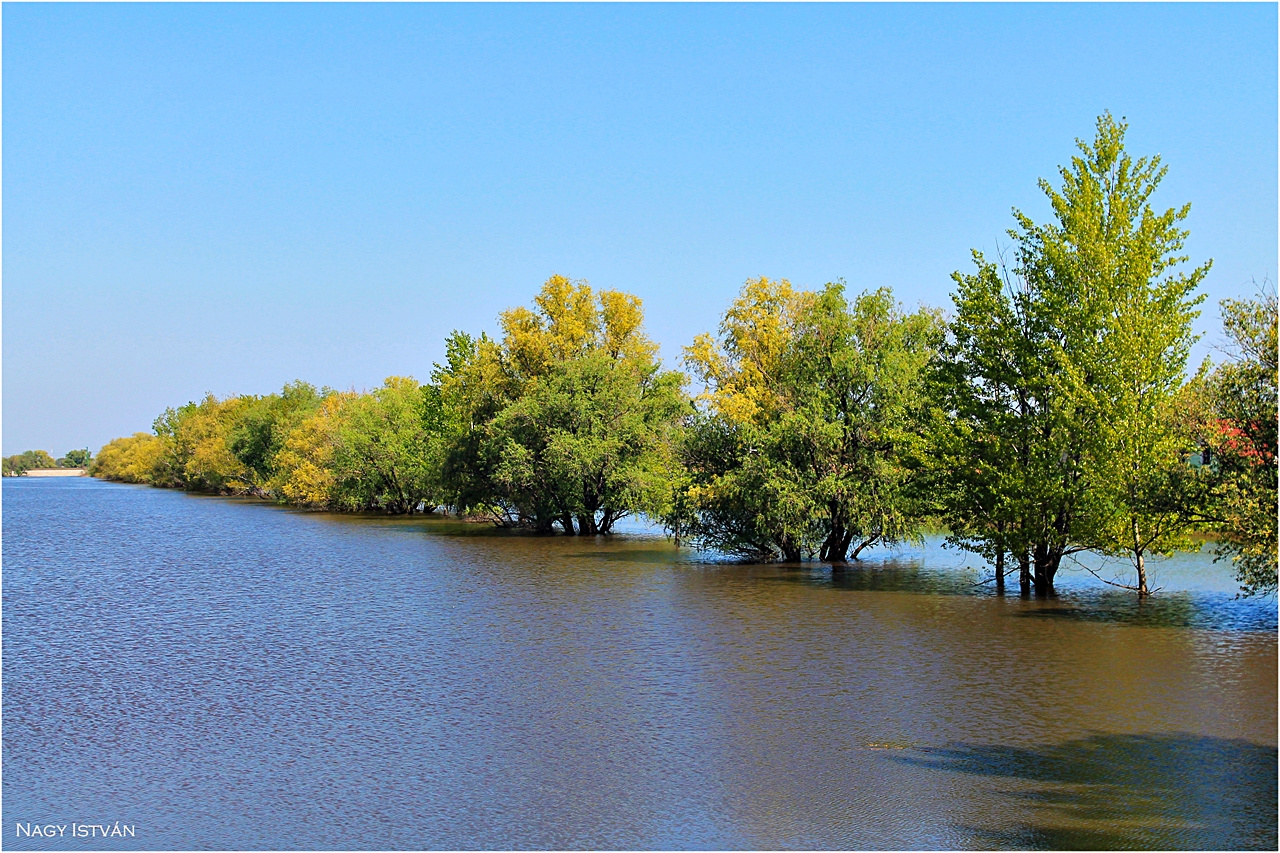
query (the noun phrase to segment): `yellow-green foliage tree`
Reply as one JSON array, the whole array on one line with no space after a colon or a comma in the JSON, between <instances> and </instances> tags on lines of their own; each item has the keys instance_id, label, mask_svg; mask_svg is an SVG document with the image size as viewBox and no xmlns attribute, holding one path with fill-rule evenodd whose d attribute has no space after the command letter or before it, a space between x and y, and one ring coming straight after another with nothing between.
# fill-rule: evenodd
<instances>
[{"instance_id":1,"label":"yellow-green foliage tree","mask_svg":"<svg viewBox=\"0 0 1280 853\"><path fill-rule=\"evenodd\" d=\"M1093 142L1078 141L1079 154L1060 170L1061 188L1041 180L1054 220L1042 225L1015 210L1013 269L1001 269L975 252L976 274L952 276L958 284L950 338L939 365L938 397L945 421L935 437L938 511L952 529L951 542L993 559L1000 574L1006 552L1019 560L1022 588L1048 596L1064 557L1087 550L1126 555L1134 561L1139 594L1146 595L1145 556L1192 546L1183 533L1195 519L1197 483L1188 475L1189 431L1180 427L1178 413L1197 297L1193 294L1209 265L1182 271L1185 231L1179 227L1189 207L1156 211L1149 202L1165 172L1158 158L1131 159L1123 147L1126 126L1109 115L1100 116Z\"/></svg>"},{"instance_id":2,"label":"yellow-green foliage tree","mask_svg":"<svg viewBox=\"0 0 1280 853\"><path fill-rule=\"evenodd\" d=\"M429 453L423 394L418 381L407 377L387 377L383 386L367 394L353 395L345 399L331 423L332 452L329 458L334 482L330 490L331 502L341 508L351 510L380 510L396 514L412 513L421 508L428 512L434 508L433 485L428 464Z\"/></svg>"},{"instance_id":3,"label":"yellow-green foliage tree","mask_svg":"<svg viewBox=\"0 0 1280 853\"><path fill-rule=\"evenodd\" d=\"M157 470L161 464L165 446L158 436L150 433L138 432L132 436L116 438L100 449L93 461L89 472L91 476L121 482L154 484L157 478Z\"/></svg>"},{"instance_id":4,"label":"yellow-green foliage tree","mask_svg":"<svg viewBox=\"0 0 1280 853\"><path fill-rule=\"evenodd\" d=\"M201 402L168 409L155 421L154 430L164 447L156 485L179 487L187 490L226 493L243 493L251 488L249 471L232 451L229 439L239 417L252 402L252 398L235 396L220 400L209 393Z\"/></svg>"},{"instance_id":5,"label":"yellow-green foliage tree","mask_svg":"<svg viewBox=\"0 0 1280 853\"><path fill-rule=\"evenodd\" d=\"M289 433L320 404L321 395L309 384L297 382L286 385L282 393L263 396L232 396L221 400L210 394L200 402L166 410L154 423L154 434L138 433L131 437L116 439L103 448L106 458L94 460L90 473L101 478L220 493L252 493L273 497L270 486L274 473L275 459Z\"/></svg>"},{"instance_id":6,"label":"yellow-green foliage tree","mask_svg":"<svg viewBox=\"0 0 1280 853\"><path fill-rule=\"evenodd\" d=\"M1123 148L1126 125L1103 115L1093 144L1080 144L1081 154L1063 174L1062 192L1047 191L1059 222L1033 231L1035 242L1025 246L1039 262L1028 267L1058 298L1060 317L1072 303L1076 323L1054 352L1057 382L1081 424L1090 424L1082 468L1093 497L1085 542L1100 552L1128 557L1135 569L1135 592L1148 595L1147 557L1200 547L1188 534L1206 499L1208 478L1187 463L1197 444L1186 419L1186 365L1194 337L1191 326L1203 297L1194 294L1211 263L1187 270L1179 269L1189 258L1181 253L1189 232L1179 227L1190 207L1157 211L1148 202L1167 171L1158 157L1133 159Z\"/></svg>"},{"instance_id":7,"label":"yellow-green foliage tree","mask_svg":"<svg viewBox=\"0 0 1280 853\"><path fill-rule=\"evenodd\" d=\"M329 392L314 411L296 424L272 459L273 474L269 484L271 492L287 502L317 508L351 511L379 511L401 514L432 510L435 504L428 431L422 387L412 378L388 377L383 386L369 393Z\"/></svg>"},{"instance_id":8,"label":"yellow-green foliage tree","mask_svg":"<svg viewBox=\"0 0 1280 853\"><path fill-rule=\"evenodd\" d=\"M250 397L238 413L228 432L228 445L234 455L245 467L253 492L265 496L270 494L268 486L275 474L275 459L289 435L300 422L317 410L323 395L309 384L298 381L285 385L281 392L259 397Z\"/></svg>"},{"instance_id":9,"label":"yellow-green foliage tree","mask_svg":"<svg viewBox=\"0 0 1280 853\"><path fill-rule=\"evenodd\" d=\"M447 498L461 509L492 511L502 522L548 532L558 523L566 534L609 533L618 520L635 511L656 510L671 463L671 438L687 408L680 373L661 370L656 346L644 333L640 299L617 291L594 291L586 284L555 275L545 283L532 309L518 307L500 315L501 340L455 334L449 339L449 365L438 367L428 394L428 421L444 434L437 456Z\"/></svg>"},{"instance_id":10,"label":"yellow-green foliage tree","mask_svg":"<svg viewBox=\"0 0 1280 853\"><path fill-rule=\"evenodd\" d=\"M284 439L283 445L274 457L273 466L274 472L269 485L272 492L286 502L317 509L328 508L334 504L336 479L334 473L334 439L343 407L355 396L354 392L333 392L324 396L316 410L297 424Z\"/></svg>"},{"instance_id":11,"label":"yellow-green foliage tree","mask_svg":"<svg viewBox=\"0 0 1280 853\"><path fill-rule=\"evenodd\" d=\"M722 320L719 341L704 333L686 352L686 361L706 386L682 450L684 473L665 521L678 536L734 554L794 561L813 554L837 564L875 543L890 543L917 535L923 508L912 487L923 447L919 420L924 409L925 369L941 336L941 321L932 311L902 312L887 289L861 294L849 305L842 284L828 284L821 292L797 292L787 281L749 280Z\"/></svg>"}]
</instances>

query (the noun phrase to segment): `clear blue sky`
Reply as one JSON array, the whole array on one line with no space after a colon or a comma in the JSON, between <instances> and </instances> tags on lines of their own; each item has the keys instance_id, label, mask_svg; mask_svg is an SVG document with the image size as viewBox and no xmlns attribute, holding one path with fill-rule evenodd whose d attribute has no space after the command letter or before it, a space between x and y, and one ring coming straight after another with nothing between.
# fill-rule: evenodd
<instances>
[{"instance_id":1,"label":"clear blue sky","mask_svg":"<svg viewBox=\"0 0 1280 853\"><path fill-rule=\"evenodd\" d=\"M46 5L3 5L3 454L40 447L56 454L148 428L161 409L212 393L267 393L296 378L334 387L372 387L392 373L426 379L450 329L492 330L499 310L527 302L553 272L638 294L668 364L699 331L709 330L748 276L779 276L810 288L842 276L854 290L889 285L906 304L949 305L951 271L968 268L971 248L992 252L1018 206L1040 221L1048 217L1035 181L1054 176L1103 109L1128 118L1130 152L1162 155L1171 169L1157 202L1192 202L1190 255L1214 259L1200 331L1220 342L1216 301L1277 273L1277 5L1074 5Z\"/></svg>"}]
</instances>

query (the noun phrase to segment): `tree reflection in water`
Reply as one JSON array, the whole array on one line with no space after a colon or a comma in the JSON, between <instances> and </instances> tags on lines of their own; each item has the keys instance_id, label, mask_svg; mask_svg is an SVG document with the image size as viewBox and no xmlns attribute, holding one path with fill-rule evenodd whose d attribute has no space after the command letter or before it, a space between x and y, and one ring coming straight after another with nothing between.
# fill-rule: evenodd
<instances>
[{"instance_id":1,"label":"tree reflection in water","mask_svg":"<svg viewBox=\"0 0 1280 853\"><path fill-rule=\"evenodd\" d=\"M921 749L894 759L924 768L1016 780L1025 783L1005 792L1014 820L990 820L962 828L994 846L1024 849L1277 849L1277 749L1240 740L1180 734L1109 734L1092 736L1042 748L960 744L949 748Z\"/></svg>"}]
</instances>

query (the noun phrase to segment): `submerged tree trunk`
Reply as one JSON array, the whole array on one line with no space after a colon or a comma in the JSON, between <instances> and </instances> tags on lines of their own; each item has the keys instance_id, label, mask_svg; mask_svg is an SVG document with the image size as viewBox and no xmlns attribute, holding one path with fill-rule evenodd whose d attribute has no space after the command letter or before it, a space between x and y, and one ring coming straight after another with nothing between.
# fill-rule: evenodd
<instances>
[{"instance_id":1,"label":"submerged tree trunk","mask_svg":"<svg viewBox=\"0 0 1280 853\"><path fill-rule=\"evenodd\" d=\"M1005 570L1004 570L1006 555L1005 546L1005 534L1007 526L1007 522L1001 520L997 525L997 531L999 535L999 543L995 561L996 581L996 586L997 594L1003 596L1005 591Z\"/></svg>"},{"instance_id":2,"label":"submerged tree trunk","mask_svg":"<svg viewBox=\"0 0 1280 853\"><path fill-rule=\"evenodd\" d=\"M598 533L603 534L607 534L611 533L612 525L616 520L616 516L613 509L605 508L602 513L601 519L597 529ZM676 544L679 545L679 536L677 530L676 535Z\"/></svg>"},{"instance_id":3,"label":"submerged tree trunk","mask_svg":"<svg viewBox=\"0 0 1280 853\"><path fill-rule=\"evenodd\" d=\"M1018 554L1019 568L1019 582L1021 595L1025 597L1029 596L1031 592L1031 582L1030 559L1025 549Z\"/></svg>"},{"instance_id":4,"label":"submerged tree trunk","mask_svg":"<svg viewBox=\"0 0 1280 853\"><path fill-rule=\"evenodd\" d=\"M848 549L853 537L853 532L845 530L842 525L836 524L832 528L821 548L819 557L823 562L842 563L847 561Z\"/></svg>"},{"instance_id":5,"label":"submerged tree trunk","mask_svg":"<svg viewBox=\"0 0 1280 853\"><path fill-rule=\"evenodd\" d=\"M559 520L565 534L571 536L576 534L571 514L567 513L562 514Z\"/></svg>"},{"instance_id":6,"label":"submerged tree trunk","mask_svg":"<svg viewBox=\"0 0 1280 853\"><path fill-rule=\"evenodd\" d=\"M819 559L824 562L844 562L844 554L837 555L837 543L840 535L838 527L833 527L832 531L828 535L821 547L819 553Z\"/></svg>"},{"instance_id":7,"label":"submerged tree trunk","mask_svg":"<svg viewBox=\"0 0 1280 853\"><path fill-rule=\"evenodd\" d=\"M1036 597L1048 597L1054 594L1054 578L1059 567L1061 558L1061 551L1044 544L1038 544L1035 549L1034 572L1033 580Z\"/></svg>"},{"instance_id":8,"label":"submerged tree trunk","mask_svg":"<svg viewBox=\"0 0 1280 853\"><path fill-rule=\"evenodd\" d=\"M591 481L583 481L583 509L577 513L578 531L580 535L594 535L601 532L597 526L596 515L601 502L596 484Z\"/></svg>"},{"instance_id":9,"label":"submerged tree trunk","mask_svg":"<svg viewBox=\"0 0 1280 853\"><path fill-rule=\"evenodd\" d=\"M1138 523L1136 519L1132 523L1133 535L1133 546L1134 562L1138 577L1138 591L1139 598L1144 598L1150 595L1147 584L1145 569L1145 550L1141 542Z\"/></svg>"}]
</instances>

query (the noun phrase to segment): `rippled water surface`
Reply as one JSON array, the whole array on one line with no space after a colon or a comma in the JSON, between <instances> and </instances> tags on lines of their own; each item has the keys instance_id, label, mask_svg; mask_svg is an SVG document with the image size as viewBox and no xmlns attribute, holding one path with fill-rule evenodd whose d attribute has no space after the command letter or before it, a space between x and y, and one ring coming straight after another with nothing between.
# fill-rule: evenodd
<instances>
[{"instance_id":1,"label":"rippled water surface","mask_svg":"<svg viewBox=\"0 0 1280 853\"><path fill-rule=\"evenodd\" d=\"M824 566L747 566L709 560L642 531L608 540L526 537L440 520L341 517L87 480L8 480L3 484L3 845L9 849L832 848L1277 848L1277 632L1275 599L1236 600L1227 568L1202 554L1157 565L1158 599L1141 604L1079 570L1065 571L1060 598L1047 602L995 597L972 561L931 541L921 548L875 555L837 578ZM133 826L133 839L69 838L71 824L113 825ZM64 838L18 837L17 825L67 825ZM1123 578L1120 564L1093 567Z\"/></svg>"}]
</instances>

